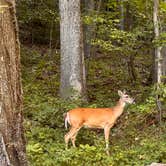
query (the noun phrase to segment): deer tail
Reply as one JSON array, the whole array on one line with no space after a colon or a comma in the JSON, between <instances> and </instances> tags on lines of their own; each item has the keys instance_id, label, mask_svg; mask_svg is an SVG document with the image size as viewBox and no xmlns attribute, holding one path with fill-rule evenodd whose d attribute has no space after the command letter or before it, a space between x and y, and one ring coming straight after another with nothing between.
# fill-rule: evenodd
<instances>
[{"instance_id":1,"label":"deer tail","mask_svg":"<svg viewBox=\"0 0 166 166\"><path fill-rule=\"evenodd\" d=\"M65 121L65 127L67 130L68 126L67 124L69 123L69 113L65 113L64 115Z\"/></svg>"}]
</instances>

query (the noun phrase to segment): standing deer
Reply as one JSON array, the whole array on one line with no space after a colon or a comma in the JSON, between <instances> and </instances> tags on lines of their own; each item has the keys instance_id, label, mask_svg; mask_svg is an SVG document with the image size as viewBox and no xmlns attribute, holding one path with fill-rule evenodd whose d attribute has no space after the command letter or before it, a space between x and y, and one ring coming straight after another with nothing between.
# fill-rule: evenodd
<instances>
[{"instance_id":1,"label":"standing deer","mask_svg":"<svg viewBox=\"0 0 166 166\"><path fill-rule=\"evenodd\" d=\"M79 108L73 109L66 113L65 118L65 126L67 129L67 124L68 122L71 126L71 127L70 131L65 135L65 138L66 148L68 148L68 143L70 138L72 142L72 144L75 148L75 144L76 136L79 130L84 126L86 126L90 128L99 128L104 129L105 140L106 144L106 150L109 155L108 149L109 147L109 136L110 130L113 126L115 123L117 119L123 112L126 103L132 104L134 101L134 99L128 96L125 92L119 91L118 92L120 98L116 105L114 107L110 108Z\"/></svg>"}]
</instances>

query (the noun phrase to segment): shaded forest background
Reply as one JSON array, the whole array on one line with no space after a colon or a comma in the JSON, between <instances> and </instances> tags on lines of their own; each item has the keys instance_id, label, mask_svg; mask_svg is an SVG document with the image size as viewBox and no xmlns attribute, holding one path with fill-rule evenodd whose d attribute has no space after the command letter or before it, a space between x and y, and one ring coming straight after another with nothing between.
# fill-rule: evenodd
<instances>
[{"instance_id":1,"label":"shaded forest background","mask_svg":"<svg viewBox=\"0 0 166 166\"><path fill-rule=\"evenodd\" d=\"M165 46L166 40L166 1L160 1L159 11L160 29L160 37L156 40L154 36L153 15L153 1L143 0L122 1L98 0L81 1L81 8L86 68L87 90L87 101L76 100L78 101L63 100L59 97L60 79L60 39L59 10L58 1L52 0L45 1L41 0L19 0L17 3L17 14L19 27L21 46L21 57L24 97L25 126L27 141L27 149L30 165L40 166L63 165L146 165L152 162L166 162L165 124L166 116L166 87L164 83L166 71L166 50ZM136 99L136 104L128 107L111 132L111 156L105 155L104 148L104 140L102 131L98 130L82 130L77 139L77 145L81 143L80 147L76 149L64 150L64 136L65 132L63 118L63 113L75 107L111 107L118 99L117 91L125 89ZM162 72L163 70L162 83L157 90L155 83L154 50L158 45L162 46ZM159 113L156 104L156 95L160 96L161 107L162 111L162 120L159 125Z\"/></svg>"}]
</instances>

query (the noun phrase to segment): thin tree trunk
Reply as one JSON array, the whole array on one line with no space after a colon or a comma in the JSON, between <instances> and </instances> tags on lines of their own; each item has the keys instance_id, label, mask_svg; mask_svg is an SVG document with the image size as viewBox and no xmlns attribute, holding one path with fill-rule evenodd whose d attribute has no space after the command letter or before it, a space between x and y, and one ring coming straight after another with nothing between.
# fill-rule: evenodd
<instances>
[{"instance_id":1,"label":"thin tree trunk","mask_svg":"<svg viewBox=\"0 0 166 166\"><path fill-rule=\"evenodd\" d=\"M119 9L120 7L120 29L123 30L124 30L124 7L123 0L119 0L120 5Z\"/></svg>"},{"instance_id":2,"label":"thin tree trunk","mask_svg":"<svg viewBox=\"0 0 166 166\"><path fill-rule=\"evenodd\" d=\"M128 63L128 71L130 78L130 79L132 83L136 81L137 77L137 76L134 66L134 55L130 55Z\"/></svg>"},{"instance_id":3,"label":"thin tree trunk","mask_svg":"<svg viewBox=\"0 0 166 166\"><path fill-rule=\"evenodd\" d=\"M162 64L161 59L162 61L161 52L161 47L159 46L155 48L155 65L156 77L156 81L157 83L161 83L162 69ZM157 39L159 36L159 27L158 18L158 14L159 0L154 0L154 5L153 16L154 30L155 38Z\"/></svg>"},{"instance_id":4,"label":"thin tree trunk","mask_svg":"<svg viewBox=\"0 0 166 166\"><path fill-rule=\"evenodd\" d=\"M60 0L59 2L60 14L60 22L61 52L61 78L60 93L62 98L77 98L83 96L85 93L85 67L84 58L82 29L81 22L80 4L80 0Z\"/></svg>"},{"instance_id":5,"label":"thin tree trunk","mask_svg":"<svg viewBox=\"0 0 166 166\"><path fill-rule=\"evenodd\" d=\"M53 33L53 29L54 23L52 19L50 26L50 30L49 39L49 53L50 57L52 53L52 43Z\"/></svg>"},{"instance_id":6,"label":"thin tree trunk","mask_svg":"<svg viewBox=\"0 0 166 166\"><path fill-rule=\"evenodd\" d=\"M166 47L163 47L162 50L162 57L163 61L162 66L162 75L165 77L162 79L165 84L166 82Z\"/></svg>"},{"instance_id":7,"label":"thin tree trunk","mask_svg":"<svg viewBox=\"0 0 166 166\"><path fill-rule=\"evenodd\" d=\"M86 79L88 79L88 73L89 67L89 63L92 52L93 45L92 47L91 42L91 41L94 35L95 31L95 27L94 23L90 23L92 24L84 25L84 50L86 61ZM93 17L94 12L95 8L95 4L94 0L86 0L84 1L85 7L85 15L89 17Z\"/></svg>"},{"instance_id":8,"label":"thin tree trunk","mask_svg":"<svg viewBox=\"0 0 166 166\"><path fill-rule=\"evenodd\" d=\"M124 17L124 14L121 14L121 24L123 23L123 26L121 25L121 28L123 28L122 30L131 31L132 29L132 22L133 22L131 13L130 12L130 7L131 9L129 2L125 5L127 5L126 8L126 13L125 18ZM130 78L131 82L135 82L137 79L137 75L136 71L134 67L134 61L136 54L132 55L130 55L128 63L128 71ZM124 6L122 6L121 7L121 12L124 12ZM125 19L126 25L125 23L125 28L124 25L124 19ZM121 0L121 5L123 4L123 0ZM122 8L123 7L123 10Z\"/></svg>"},{"instance_id":9,"label":"thin tree trunk","mask_svg":"<svg viewBox=\"0 0 166 166\"><path fill-rule=\"evenodd\" d=\"M94 17L97 17L97 13L98 15L101 9L102 4L102 0L98 0L96 6L96 16ZM94 31L92 38L93 39L94 39L98 36L97 35L96 31L98 30L96 24L93 24L94 29L93 27ZM94 47L96 46L92 47L91 51L91 55L94 56L96 53L96 47Z\"/></svg>"},{"instance_id":10,"label":"thin tree trunk","mask_svg":"<svg viewBox=\"0 0 166 166\"><path fill-rule=\"evenodd\" d=\"M130 10L131 7L130 6L129 1L126 5L126 11L125 20L124 20L126 24L124 28L126 31L130 31L132 28L132 21L133 23L132 16Z\"/></svg>"},{"instance_id":11,"label":"thin tree trunk","mask_svg":"<svg viewBox=\"0 0 166 166\"><path fill-rule=\"evenodd\" d=\"M158 91L159 89L159 84L161 83L162 69L162 63L161 59L162 61L161 52L161 47L159 46L158 45L155 49L155 68L157 88ZM154 0L153 16L154 30L155 37L157 40L160 34L159 33L159 27L158 16L159 0ZM159 112L159 121L161 125L162 115L162 111L160 97L159 95L156 95L156 102Z\"/></svg>"},{"instance_id":12,"label":"thin tree trunk","mask_svg":"<svg viewBox=\"0 0 166 166\"><path fill-rule=\"evenodd\" d=\"M85 25L84 28L84 37L85 35L84 42L84 47L85 57L88 58L91 56L91 41L94 31L94 25L93 23L89 25ZM94 0L85 0L85 11L87 16L91 17L93 15L95 7Z\"/></svg>"},{"instance_id":13,"label":"thin tree trunk","mask_svg":"<svg viewBox=\"0 0 166 166\"><path fill-rule=\"evenodd\" d=\"M26 166L27 162L25 152L25 139L23 133L23 127L22 104L22 90L20 74L20 53L18 33L18 29L17 22L15 14L15 1L13 0L12 1L0 0L0 6L3 5L7 7L3 8L0 7L1 12L0 13L0 166L7 166L11 165L16 166Z\"/></svg>"}]
</instances>

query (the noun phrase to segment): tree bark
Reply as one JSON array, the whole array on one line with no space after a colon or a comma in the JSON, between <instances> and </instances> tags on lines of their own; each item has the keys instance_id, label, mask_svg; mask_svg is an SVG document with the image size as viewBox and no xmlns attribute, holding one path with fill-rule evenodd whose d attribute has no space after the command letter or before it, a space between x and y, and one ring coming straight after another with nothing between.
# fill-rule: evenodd
<instances>
[{"instance_id":1,"label":"tree bark","mask_svg":"<svg viewBox=\"0 0 166 166\"><path fill-rule=\"evenodd\" d=\"M50 28L49 39L49 54L51 57L52 53L52 43L53 33L54 21L53 18L50 24Z\"/></svg>"},{"instance_id":2,"label":"tree bark","mask_svg":"<svg viewBox=\"0 0 166 166\"><path fill-rule=\"evenodd\" d=\"M60 93L62 98L77 98L83 96L85 93L85 69L84 58L83 43L82 30L81 21L80 4L80 0L60 0L59 2L60 14L60 26L61 48L61 78Z\"/></svg>"},{"instance_id":3,"label":"tree bark","mask_svg":"<svg viewBox=\"0 0 166 166\"><path fill-rule=\"evenodd\" d=\"M0 166L7 166L11 165L16 166L26 166L27 162L25 152L25 139L23 133L23 126L22 103L22 90L20 74L20 52L18 34L18 29L16 17L15 12L15 0L8 1L4 0L0 0L0 11L1 9L0 16Z\"/></svg>"},{"instance_id":4,"label":"tree bark","mask_svg":"<svg viewBox=\"0 0 166 166\"><path fill-rule=\"evenodd\" d=\"M132 12L131 14L130 9L131 7L129 1L126 5L126 10L124 19L125 25L124 26L124 30L129 31L131 31L132 27L132 21L133 23L132 16Z\"/></svg>"},{"instance_id":5,"label":"tree bark","mask_svg":"<svg viewBox=\"0 0 166 166\"><path fill-rule=\"evenodd\" d=\"M159 46L158 45L155 49L155 74L156 72L155 76L156 75L155 79L156 77L156 83L161 83L162 69L162 64L161 60L162 62L161 51L161 47ZM159 0L154 0L154 4L153 15L154 31L155 36L156 40L159 36L159 27L158 18L158 14Z\"/></svg>"},{"instance_id":6,"label":"tree bark","mask_svg":"<svg viewBox=\"0 0 166 166\"><path fill-rule=\"evenodd\" d=\"M120 29L123 30L124 30L124 7L123 0L118 0L119 2L120 18Z\"/></svg>"},{"instance_id":7,"label":"tree bark","mask_svg":"<svg viewBox=\"0 0 166 166\"><path fill-rule=\"evenodd\" d=\"M166 47L163 47L161 52L163 61L162 64L162 75L165 77L161 80L165 83L166 83Z\"/></svg>"},{"instance_id":8,"label":"tree bark","mask_svg":"<svg viewBox=\"0 0 166 166\"><path fill-rule=\"evenodd\" d=\"M128 71L130 78L130 79L132 83L136 81L137 79L137 74L135 70L134 64L134 60L135 56L134 58L135 55L130 55L128 63Z\"/></svg>"},{"instance_id":9,"label":"tree bark","mask_svg":"<svg viewBox=\"0 0 166 166\"><path fill-rule=\"evenodd\" d=\"M85 57L88 58L91 56L91 40L94 32L94 28L95 26L93 23L89 25L84 25L84 37L85 35L84 40L84 47ZM86 15L90 17L94 12L95 7L95 3L94 0L85 0L85 9Z\"/></svg>"},{"instance_id":10,"label":"tree bark","mask_svg":"<svg viewBox=\"0 0 166 166\"><path fill-rule=\"evenodd\" d=\"M159 88L159 84L161 83L162 69L162 60L161 51L162 47L161 46L157 46L155 49L155 70L156 80L155 80L157 84L157 91ZM159 29L158 12L159 4L159 0L154 0L153 17L154 29L155 39L159 39L158 38L160 34ZM157 93L156 98L156 104L158 108L159 114L159 122L161 126L162 116L162 107L160 99L160 97Z\"/></svg>"}]
</instances>

